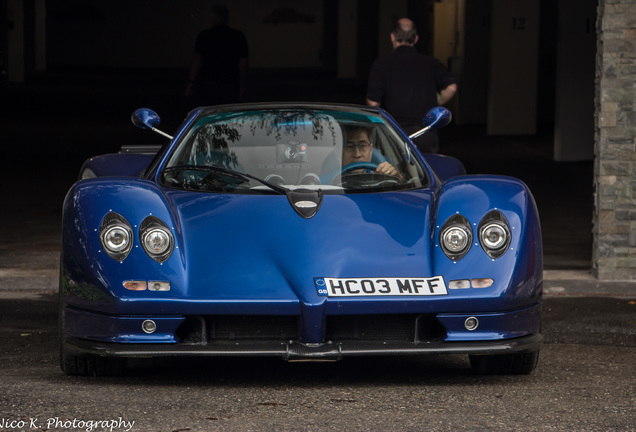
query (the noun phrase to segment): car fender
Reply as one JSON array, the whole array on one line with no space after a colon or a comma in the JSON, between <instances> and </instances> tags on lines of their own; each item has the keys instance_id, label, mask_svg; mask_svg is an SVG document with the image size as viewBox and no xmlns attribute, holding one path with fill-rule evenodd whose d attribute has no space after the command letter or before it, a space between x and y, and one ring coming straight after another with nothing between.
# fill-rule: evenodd
<instances>
[{"instance_id":1,"label":"car fender","mask_svg":"<svg viewBox=\"0 0 636 432\"><path fill-rule=\"evenodd\" d=\"M511 177L488 175L472 175L454 178L445 182L436 195L432 212L434 224L431 228L433 249L432 261L436 274L444 274L448 280L471 280L475 278L490 278L494 280L494 285L487 289L475 290L476 297L485 296L498 296L501 310L524 306L533 301L538 301L542 293L542 239L538 211L532 193L522 181ZM490 258L484 251L478 238L479 224L482 218L491 210L498 210L504 215L511 228L511 242L507 252L497 259ZM440 230L446 220L454 214L460 214L467 218L472 228L473 239L471 248L463 258L454 261L445 255L440 246Z\"/></svg>"},{"instance_id":2,"label":"car fender","mask_svg":"<svg viewBox=\"0 0 636 432\"><path fill-rule=\"evenodd\" d=\"M178 283L185 285L179 278L183 276L183 260L180 254L180 247L183 243L177 223L174 219L169 205L164 196L153 182L142 179L104 177L78 181L71 187L64 201L62 226L63 236L61 260L61 289L66 299L78 305L94 304L102 304L106 310L117 303L114 299L123 297L121 292L116 293L104 291L104 287L121 287L121 281L126 279L165 280L168 274ZM121 262L108 257L102 249L98 232L101 222L105 215L114 211L122 215L133 228L134 246L128 257ZM155 262L142 249L139 242L139 225L147 216L154 216L162 220L172 232L175 244L171 259L164 263Z\"/></svg>"},{"instance_id":3,"label":"car fender","mask_svg":"<svg viewBox=\"0 0 636 432\"><path fill-rule=\"evenodd\" d=\"M115 154L107 154L93 157L85 161L80 170L79 179L110 176L121 177L140 177L148 167L156 154L134 153L117 153Z\"/></svg>"},{"instance_id":4,"label":"car fender","mask_svg":"<svg viewBox=\"0 0 636 432\"><path fill-rule=\"evenodd\" d=\"M466 175L466 171L464 166L461 161L453 157L445 155L429 153L426 153L421 155L439 178L443 181L458 176Z\"/></svg>"}]
</instances>

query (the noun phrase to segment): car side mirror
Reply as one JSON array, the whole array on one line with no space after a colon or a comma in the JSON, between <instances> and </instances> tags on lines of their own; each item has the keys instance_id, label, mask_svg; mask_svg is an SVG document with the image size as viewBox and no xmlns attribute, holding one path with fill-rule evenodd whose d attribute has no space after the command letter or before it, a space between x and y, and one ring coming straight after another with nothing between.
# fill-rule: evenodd
<instances>
[{"instance_id":1,"label":"car side mirror","mask_svg":"<svg viewBox=\"0 0 636 432\"><path fill-rule=\"evenodd\" d=\"M427 112L422 120L424 128L409 136L410 140L416 138L425 133L430 129L433 128L437 129L445 126L449 124L452 118L452 115L450 111L443 107L439 106L432 109Z\"/></svg>"},{"instance_id":2,"label":"car side mirror","mask_svg":"<svg viewBox=\"0 0 636 432\"><path fill-rule=\"evenodd\" d=\"M423 119L423 123L425 127L428 126L435 128L440 128L445 126L449 124L452 118L452 115L450 111L443 107L439 106L432 109L427 112Z\"/></svg>"},{"instance_id":3,"label":"car side mirror","mask_svg":"<svg viewBox=\"0 0 636 432\"><path fill-rule=\"evenodd\" d=\"M135 110L131 116L131 120L134 125L142 129L148 129L170 139L174 138L173 137L156 128L160 125L160 118L158 114L151 109L147 108L140 108Z\"/></svg>"}]
</instances>

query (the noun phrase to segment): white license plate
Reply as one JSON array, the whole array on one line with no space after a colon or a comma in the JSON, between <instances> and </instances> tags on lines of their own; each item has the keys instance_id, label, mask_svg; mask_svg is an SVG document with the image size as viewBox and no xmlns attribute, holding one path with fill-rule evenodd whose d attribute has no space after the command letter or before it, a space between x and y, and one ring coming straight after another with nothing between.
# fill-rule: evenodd
<instances>
[{"instance_id":1,"label":"white license plate","mask_svg":"<svg viewBox=\"0 0 636 432\"><path fill-rule=\"evenodd\" d=\"M425 278L330 278L325 277L321 278L315 278L314 281L319 296L336 297L379 296L429 296L448 295L446 284L442 276L436 276Z\"/></svg>"}]
</instances>

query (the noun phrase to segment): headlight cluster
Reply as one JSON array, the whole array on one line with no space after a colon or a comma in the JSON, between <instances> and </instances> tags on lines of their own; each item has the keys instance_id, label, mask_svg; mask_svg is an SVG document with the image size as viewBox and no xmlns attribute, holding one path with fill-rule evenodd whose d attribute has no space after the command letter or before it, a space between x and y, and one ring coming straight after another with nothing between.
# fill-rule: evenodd
<instances>
[{"instance_id":1,"label":"headlight cluster","mask_svg":"<svg viewBox=\"0 0 636 432\"><path fill-rule=\"evenodd\" d=\"M134 242L134 238L132 225L122 216L115 212L109 212L102 220L99 230L99 238L101 246L108 256L117 261L123 261L128 255L132 249ZM142 247L147 254L154 260L160 263L165 262L170 256L174 248L174 239L170 230L163 221L154 216L148 216L142 222L139 227L139 239Z\"/></svg>"},{"instance_id":2,"label":"headlight cluster","mask_svg":"<svg viewBox=\"0 0 636 432\"><path fill-rule=\"evenodd\" d=\"M485 215L481 220L478 226L478 237L481 247L490 258L495 259L500 257L508 250L511 239L511 234L509 225L506 219L501 212L494 210ZM449 259L456 261L462 258L467 254L471 247L473 242L473 230L468 220L460 214L455 214L446 220L440 230L439 237L439 241L442 249Z\"/></svg>"}]
</instances>

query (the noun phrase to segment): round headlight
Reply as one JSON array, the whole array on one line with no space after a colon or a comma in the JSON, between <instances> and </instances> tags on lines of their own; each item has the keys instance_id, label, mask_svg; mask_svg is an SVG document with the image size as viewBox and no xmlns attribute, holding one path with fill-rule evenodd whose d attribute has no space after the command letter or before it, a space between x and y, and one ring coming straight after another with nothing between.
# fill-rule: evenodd
<instances>
[{"instance_id":1,"label":"round headlight","mask_svg":"<svg viewBox=\"0 0 636 432\"><path fill-rule=\"evenodd\" d=\"M507 238L507 233L505 229L500 225L496 224L489 224L482 229L481 236L482 243L487 249L497 250L501 248L506 244Z\"/></svg>"},{"instance_id":2,"label":"round headlight","mask_svg":"<svg viewBox=\"0 0 636 432\"><path fill-rule=\"evenodd\" d=\"M103 244L105 248L112 252L117 253L125 251L129 247L130 243L130 234L127 229L121 226L112 226L106 230L103 234Z\"/></svg>"},{"instance_id":3,"label":"round headlight","mask_svg":"<svg viewBox=\"0 0 636 432\"><path fill-rule=\"evenodd\" d=\"M161 263L165 262L170 256L174 248L174 239L169 227L158 218L154 216L149 216L144 219L140 225L139 239L145 252L155 261Z\"/></svg>"},{"instance_id":4,"label":"round headlight","mask_svg":"<svg viewBox=\"0 0 636 432\"><path fill-rule=\"evenodd\" d=\"M124 260L128 255L132 248L134 240L132 228L129 222L122 216L115 212L110 212L104 216L100 225L99 232L99 240L104 251L111 258L118 261Z\"/></svg>"},{"instance_id":5,"label":"round headlight","mask_svg":"<svg viewBox=\"0 0 636 432\"><path fill-rule=\"evenodd\" d=\"M473 236L472 228L468 220L460 214L456 214L447 219L441 228L439 235L439 241L444 254L451 260L456 261L465 256L471 248Z\"/></svg>"},{"instance_id":6,"label":"round headlight","mask_svg":"<svg viewBox=\"0 0 636 432\"><path fill-rule=\"evenodd\" d=\"M496 259L504 255L508 249L512 240L510 227L507 220L503 214L497 210L493 210L486 214L479 223L479 240L484 251L491 259Z\"/></svg>"},{"instance_id":7,"label":"round headlight","mask_svg":"<svg viewBox=\"0 0 636 432\"><path fill-rule=\"evenodd\" d=\"M171 244L171 238L165 231L160 228L155 228L146 232L143 237L143 243L145 250L152 254L160 255L166 252L170 248Z\"/></svg>"},{"instance_id":8,"label":"round headlight","mask_svg":"<svg viewBox=\"0 0 636 432\"><path fill-rule=\"evenodd\" d=\"M449 251L454 253L458 253L464 250L468 244L469 240L469 237L466 231L460 227L452 227L444 232L442 239L443 239L444 247Z\"/></svg>"}]
</instances>

